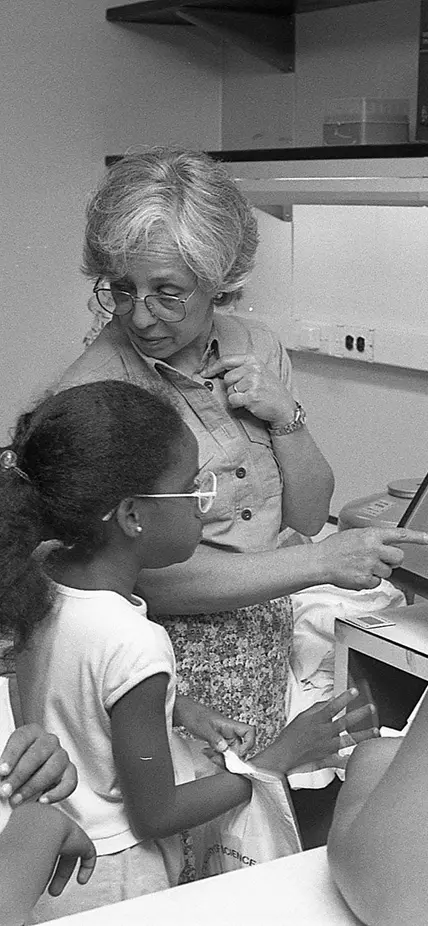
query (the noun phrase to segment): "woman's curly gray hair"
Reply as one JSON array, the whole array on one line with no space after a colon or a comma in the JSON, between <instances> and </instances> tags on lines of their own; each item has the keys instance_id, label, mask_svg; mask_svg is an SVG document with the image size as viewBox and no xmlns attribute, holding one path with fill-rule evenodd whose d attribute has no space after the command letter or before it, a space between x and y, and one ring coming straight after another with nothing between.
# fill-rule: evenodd
<instances>
[{"instance_id":1,"label":"woman's curly gray hair","mask_svg":"<svg viewBox=\"0 0 428 926\"><path fill-rule=\"evenodd\" d=\"M142 153L126 155L109 169L88 204L83 271L91 278L119 279L126 276L129 260L149 252L161 256L162 246L175 251L195 275L202 290L239 295L252 270L258 241L257 223L251 207L223 166L203 153L171 148L154 148Z\"/></svg>"}]
</instances>

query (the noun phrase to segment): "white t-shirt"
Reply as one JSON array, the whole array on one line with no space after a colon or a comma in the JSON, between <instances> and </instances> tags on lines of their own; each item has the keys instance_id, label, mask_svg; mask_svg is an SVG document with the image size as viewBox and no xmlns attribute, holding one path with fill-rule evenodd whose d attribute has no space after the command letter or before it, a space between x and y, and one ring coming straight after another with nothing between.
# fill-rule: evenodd
<instances>
[{"instance_id":1,"label":"white t-shirt","mask_svg":"<svg viewBox=\"0 0 428 926\"><path fill-rule=\"evenodd\" d=\"M1 755L8 739L14 730L15 726L9 696L9 690L8 679L4 677L0 677L0 755ZM8 800L0 798L0 832L4 829L12 811Z\"/></svg>"},{"instance_id":2,"label":"white t-shirt","mask_svg":"<svg viewBox=\"0 0 428 926\"><path fill-rule=\"evenodd\" d=\"M60 806L84 828L95 844L99 855L107 855L121 851L139 842L147 843L148 865L166 866L170 885L176 882L181 864L180 838L176 836L163 840L140 840L133 835L125 811L112 754L110 710L117 701L140 682L157 673L167 673L166 718L167 733L172 747L172 719L175 696L175 661L172 645L165 629L146 618L146 604L137 597L133 605L118 593L105 590L88 591L56 585L58 600L51 614L38 625L32 637L31 644L16 660L24 722L36 722L46 729L56 733L78 770L79 781L76 791Z\"/></svg>"}]
</instances>

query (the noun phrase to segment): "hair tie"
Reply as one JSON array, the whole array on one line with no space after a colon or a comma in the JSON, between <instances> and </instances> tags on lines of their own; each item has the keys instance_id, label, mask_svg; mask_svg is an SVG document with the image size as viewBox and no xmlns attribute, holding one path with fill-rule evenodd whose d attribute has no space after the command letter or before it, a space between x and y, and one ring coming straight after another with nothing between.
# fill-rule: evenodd
<instances>
[{"instance_id":1,"label":"hair tie","mask_svg":"<svg viewBox=\"0 0 428 926\"><path fill-rule=\"evenodd\" d=\"M12 450L8 449L3 451L0 455L0 469L5 471L9 470L13 470L23 479L28 482L31 481L26 473L17 466L17 457L16 453Z\"/></svg>"}]
</instances>

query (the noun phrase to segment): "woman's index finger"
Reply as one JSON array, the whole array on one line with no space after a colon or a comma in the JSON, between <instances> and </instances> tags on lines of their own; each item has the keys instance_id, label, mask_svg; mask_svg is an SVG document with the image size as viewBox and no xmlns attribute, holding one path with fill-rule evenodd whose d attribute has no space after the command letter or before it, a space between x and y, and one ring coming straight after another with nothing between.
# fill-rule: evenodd
<instances>
[{"instance_id":1,"label":"woman's index finger","mask_svg":"<svg viewBox=\"0 0 428 926\"><path fill-rule=\"evenodd\" d=\"M413 530L408 528L397 528L384 528L380 529L383 543L389 544L406 543L428 544L428 531Z\"/></svg>"},{"instance_id":2,"label":"woman's index finger","mask_svg":"<svg viewBox=\"0 0 428 926\"><path fill-rule=\"evenodd\" d=\"M209 360L204 369L204 374L208 373L212 376L215 376L232 369L236 369L244 363L247 357L247 354L236 354L232 355L228 354L229 355L223 355L217 360Z\"/></svg>"}]
</instances>

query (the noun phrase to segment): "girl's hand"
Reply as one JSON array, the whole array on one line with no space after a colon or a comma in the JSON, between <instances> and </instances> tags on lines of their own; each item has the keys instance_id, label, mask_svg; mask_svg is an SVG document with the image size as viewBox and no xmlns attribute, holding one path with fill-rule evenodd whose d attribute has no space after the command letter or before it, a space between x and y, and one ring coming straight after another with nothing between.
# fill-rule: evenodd
<instances>
[{"instance_id":1,"label":"girl's hand","mask_svg":"<svg viewBox=\"0 0 428 926\"><path fill-rule=\"evenodd\" d=\"M227 393L229 404L232 408L246 408L256 417L276 425L287 424L293 419L295 408L295 402L290 392L278 376L253 354L223 355L219 360L209 363L202 371L204 376L217 376L225 371L224 382L227 388Z\"/></svg>"},{"instance_id":2,"label":"girl's hand","mask_svg":"<svg viewBox=\"0 0 428 926\"><path fill-rule=\"evenodd\" d=\"M355 687L326 702L319 702L295 718L281 733L273 745L262 753L257 764L263 764L263 758L268 759L269 766L280 772L287 773L309 764L315 763L317 768L334 767L345 767L348 756L339 756L339 750L380 735L377 726L377 712L374 704L370 703L334 719L359 693ZM353 729L369 718L371 728L360 730Z\"/></svg>"},{"instance_id":3,"label":"girl's hand","mask_svg":"<svg viewBox=\"0 0 428 926\"><path fill-rule=\"evenodd\" d=\"M39 800L44 804L63 800L75 790L77 783L77 774L75 766L71 763L67 752L62 748L56 735L47 733L36 724L22 725L11 734L0 757L0 798L9 798L12 808L28 800Z\"/></svg>"},{"instance_id":4,"label":"girl's hand","mask_svg":"<svg viewBox=\"0 0 428 926\"><path fill-rule=\"evenodd\" d=\"M222 753L229 747L241 758L245 758L255 745L256 731L255 727L241 722L229 719L217 711L188 697L177 695L174 711L174 724L184 726L194 737L208 741L210 749L206 751L212 757L211 749L215 753Z\"/></svg>"}]
</instances>

